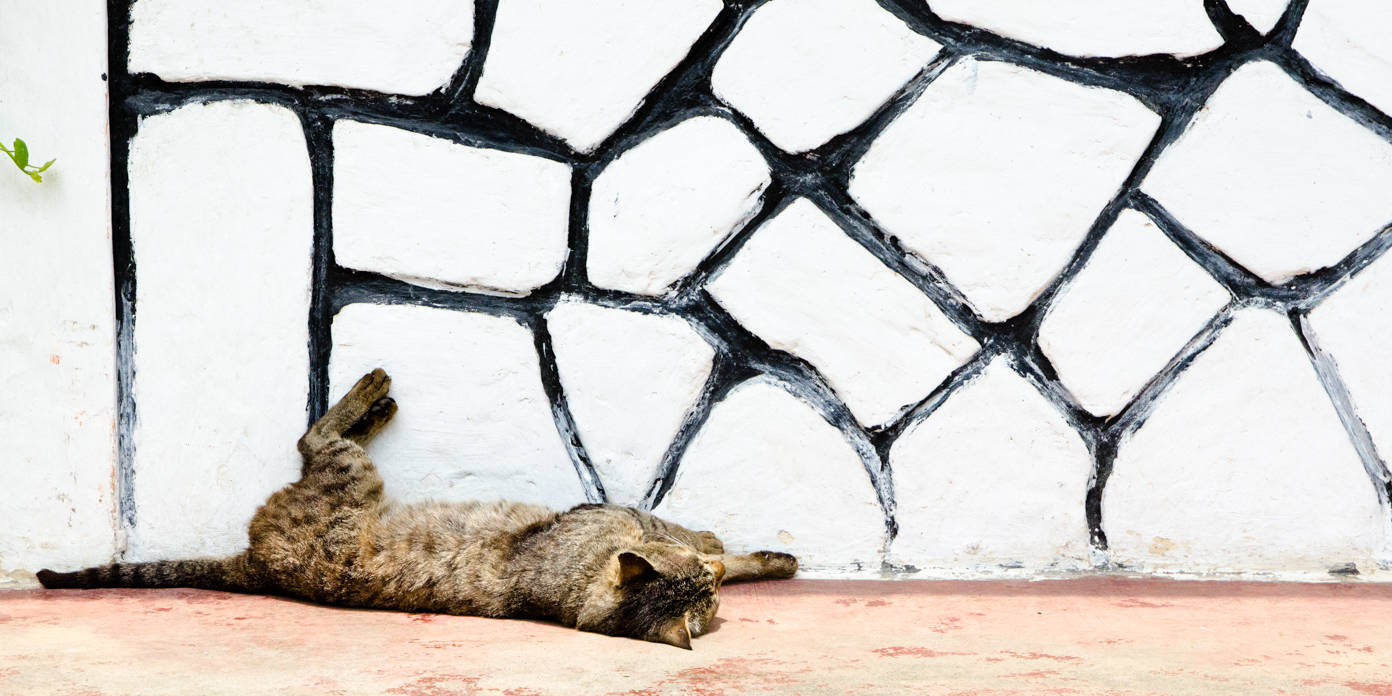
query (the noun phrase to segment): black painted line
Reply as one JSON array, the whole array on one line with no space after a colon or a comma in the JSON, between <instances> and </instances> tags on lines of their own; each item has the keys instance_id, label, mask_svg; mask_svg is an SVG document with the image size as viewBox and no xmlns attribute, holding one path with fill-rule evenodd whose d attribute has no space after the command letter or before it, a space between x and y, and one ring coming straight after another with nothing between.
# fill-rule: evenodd
<instances>
[{"instance_id":1,"label":"black painted line","mask_svg":"<svg viewBox=\"0 0 1392 696\"><path fill-rule=\"evenodd\" d=\"M850 409L816 367L804 359L782 350L775 349L740 324L704 290L686 308L690 320L701 324L713 335L721 350L744 355L747 366L780 382L784 389L800 399L815 411L830 425L838 429L851 447L861 459L884 514L888 541L897 534L892 478L887 461L882 460L869 430L858 421Z\"/></svg>"},{"instance_id":2,"label":"black painted line","mask_svg":"<svg viewBox=\"0 0 1392 696\"><path fill-rule=\"evenodd\" d=\"M1183 225L1159 202L1139 190L1132 198L1132 207L1147 216L1163 234L1194 262L1205 270L1234 297L1250 298L1263 297L1273 299L1284 296L1254 273L1248 270L1225 253Z\"/></svg>"},{"instance_id":3,"label":"black painted line","mask_svg":"<svg viewBox=\"0 0 1392 696\"><path fill-rule=\"evenodd\" d=\"M1260 305L1250 300L1233 299L1221 309L1182 347L1172 357L1165 367L1160 370L1145 384L1125 407L1106 419L1106 437L1120 441L1140 428L1154 409L1158 401L1173 385L1193 361L1215 342L1221 333L1230 323L1239 310Z\"/></svg>"},{"instance_id":4,"label":"black painted line","mask_svg":"<svg viewBox=\"0 0 1392 696\"><path fill-rule=\"evenodd\" d=\"M1251 42L1261 40L1261 35L1244 17L1231 10L1224 0L1203 0L1203 7L1212 25L1226 43Z\"/></svg>"},{"instance_id":5,"label":"black painted line","mask_svg":"<svg viewBox=\"0 0 1392 696\"><path fill-rule=\"evenodd\" d=\"M1301 343L1369 478L1376 491L1385 517L1392 516L1392 475L1385 460L1380 455L1366 424L1359 415L1351 394L1338 368L1337 362L1320 344L1316 333L1309 323L1308 311L1292 310L1287 314L1292 327Z\"/></svg>"},{"instance_id":6,"label":"black painted line","mask_svg":"<svg viewBox=\"0 0 1392 696\"><path fill-rule=\"evenodd\" d=\"M674 305L668 299L641 294L602 288L594 288L583 294L567 292L560 295L557 301L569 301L584 302L598 306L631 311L648 314L688 318L681 305Z\"/></svg>"},{"instance_id":7,"label":"black painted line","mask_svg":"<svg viewBox=\"0 0 1392 696\"><path fill-rule=\"evenodd\" d=\"M689 408L656 469L639 506L643 510L652 511L661 503L676 481L681 461L693 441L708 420L716 404L720 402L736 387L755 376L755 372L742 364L727 352L717 351L711 370L696 402Z\"/></svg>"},{"instance_id":8,"label":"black painted line","mask_svg":"<svg viewBox=\"0 0 1392 696\"><path fill-rule=\"evenodd\" d=\"M1234 299L1212 317L1140 390L1122 410L1106 419L1091 439L1085 436L1094 457L1094 467L1085 501L1085 512L1093 547L1102 553L1108 549L1101 504L1106 485L1110 477L1119 447L1128 437L1142 426L1158 404L1159 399L1170 389L1193 361L1215 342L1221 333L1231 322L1235 312L1245 306L1242 301Z\"/></svg>"},{"instance_id":9,"label":"black painted line","mask_svg":"<svg viewBox=\"0 0 1392 696\"><path fill-rule=\"evenodd\" d=\"M336 265L329 268L330 317L349 304L367 303L413 305L510 317L519 320L542 313L554 303L555 293L542 292L520 297L497 295L467 290L446 290L415 285L406 281L371 272L353 270Z\"/></svg>"},{"instance_id":10,"label":"black painted line","mask_svg":"<svg viewBox=\"0 0 1392 696\"><path fill-rule=\"evenodd\" d=\"M945 46L920 71L872 113L870 117L849 131L835 136L808 154L809 158L822 162L824 171L833 179L844 186L849 184L852 167L861 159L884 130L915 103L932 82L953 65L960 56L955 50Z\"/></svg>"},{"instance_id":11,"label":"black painted line","mask_svg":"<svg viewBox=\"0 0 1392 696\"><path fill-rule=\"evenodd\" d=\"M726 238L720 241L695 268L670 286L666 294L670 297L689 299L717 277L756 232L785 209L793 201L787 188L773 179L761 194L752 213L737 225Z\"/></svg>"},{"instance_id":12,"label":"black painted line","mask_svg":"<svg viewBox=\"0 0 1392 696\"><path fill-rule=\"evenodd\" d=\"M1103 523L1102 500L1105 489L1113 470L1119 444L1114 438L1084 439L1094 462L1084 499L1085 520L1088 528L1089 542L1093 549L1095 557L1101 555L1100 570L1110 567L1110 559L1105 556L1109 546Z\"/></svg>"},{"instance_id":13,"label":"black painted line","mask_svg":"<svg viewBox=\"0 0 1392 696\"><path fill-rule=\"evenodd\" d=\"M136 77L141 84L124 99L134 111L142 115L164 113L186 105L231 100L248 100L298 109L308 108L326 116L394 127L440 138L466 145L531 155L568 163L576 161L577 155L563 141L508 113L479 105L460 105L442 118L431 116L442 108L435 96L414 98L345 88L311 87L298 88L272 84L220 81L170 83L148 74Z\"/></svg>"},{"instance_id":14,"label":"black painted line","mask_svg":"<svg viewBox=\"0 0 1392 696\"><path fill-rule=\"evenodd\" d=\"M308 321L308 345L309 359L307 425L314 424L328 409L329 385L328 367L332 345L331 329L333 312L329 275L334 265L332 226L333 171L334 159L332 131L333 121L321 116L302 113L301 117L311 168L313 203L313 234L311 264L311 292Z\"/></svg>"},{"instance_id":15,"label":"black painted line","mask_svg":"<svg viewBox=\"0 0 1392 696\"><path fill-rule=\"evenodd\" d=\"M727 2L674 68L654 85L633 113L594 150L596 161L603 161L631 148L662 129L662 125L673 122L673 116L697 106L710 105L710 76L715 64L747 20L760 3Z\"/></svg>"},{"instance_id":16,"label":"black painted line","mask_svg":"<svg viewBox=\"0 0 1392 696\"><path fill-rule=\"evenodd\" d=\"M1148 216L1164 234L1195 262L1206 270L1235 297L1259 301L1282 308L1295 307L1307 309L1313 308L1354 276L1387 253L1392 246L1392 222L1385 226L1335 264L1297 276L1279 285L1271 285L1178 221L1161 203L1139 191L1133 198L1133 207Z\"/></svg>"},{"instance_id":17,"label":"black painted line","mask_svg":"<svg viewBox=\"0 0 1392 696\"><path fill-rule=\"evenodd\" d=\"M840 431L843 437L860 459L874 491L884 517L886 551L898 533L897 507L890 461L881 457L869 430L863 425L815 367L805 361L798 361L793 370L777 375L784 389L808 405L830 425Z\"/></svg>"},{"instance_id":18,"label":"black painted line","mask_svg":"<svg viewBox=\"0 0 1392 696\"><path fill-rule=\"evenodd\" d=\"M593 503L604 503L609 501L601 479L586 450L565 397L562 387L551 338L545 317L537 316L532 319L529 327L532 331L540 368L541 383L548 399L558 432L569 454L588 502Z\"/></svg>"},{"instance_id":19,"label":"black painted line","mask_svg":"<svg viewBox=\"0 0 1392 696\"><path fill-rule=\"evenodd\" d=\"M470 50L454 79L446 90L445 95L452 109L457 104L463 104L472 100L483 71L491 46L493 32L496 22L499 0L474 0L473 31Z\"/></svg>"},{"instance_id":20,"label":"black painted line","mask_svg":"<svg viewBox=\"0 0 1392 696\"><path fill-rule=\"evenodd\" d=\"M1337 81L1318 70L1312 63L1292 48L1274 55L1272 60L1293 79L1320 100L1335 110L1371 131L1383 140L1392 143L1392 116L1383 112L1364 99L1344 89Z\"/></svg>"},{"instance_id":21,"label":"black painted line","mask_svg":"<svg viewBox=\"0 0 1392 696\"><path fill-rule=\"evenodd\" d=\"M1309 275L1296 278L1293 282L1311 277L1311 287L1307 296L1297 305L1304 310L1313 309L1376 261L1380 259L1392 249L1392 221L1371 238L1357 248L1336 264Z\"/></svg>"},{"instance_id":22,"label":"black painted line","mask_svg":"<svg viewBox=\"0 0 1392 696\"><path fill-rule=\"evenodd\" d=\"M1083 270L1121 213L1140 193L1139 187L1167 147L1181 136L1202 104L1227 74L1218 69L1211 69L1207 79L1196 79L1190 83L1190 98L1173 102L1160 114L1160 124L1117 191L1097 216L1069 261L1023 312L995 327L995 340L1004 342L1012 357L1012 366L1050 402L1084 441L1093 460L1087 495L1084 502L1090 543L1098 553L1106 550L1106 536L1101 526L1100 501L1116 452L1116 442L1106 433L1105 420L1084 408L1062 380L1038 341L1039 332L1054 302ZM1169 374L1171 380L1177 375L1177 371Z\"/></svg>"},{"instance_id":23,"label":"black painted line","mask_svg":"<svg viewBox=\"0 0 1392 696\"><path fill-rule=\"evenodd\" d=\"M1308 4L1309 0L1290 0L1278 21L1270 32L1271 42L1275 46L1287 47L1291 46L1298 31Z\"/></svg>"},{"instance_id":24,"label":"black painted line","mask_svg":"<svg viewBox=\"0 0 1392 696\"><path fill-rule=\"evenodd\" d=\"M892 271L928 296L939 309L963 332L983 343L992 335L989 324L978 315L965 295L953 285L936 265L907 247L895 236L886 231L844 190L829 185L806 193L807 198L838 225L844 233Z\"/></svg>"},{"instance_id":25,"label":"black painted line","mask_svg":"<svg viewBox=\"0 0 1392 696\"><path fill-rule=\"evenodd\" d=\"M869 428L872 440L882 460L888 462L892 448L902 435L927 419L956 391L975 380L992 360L1000 354L998 344L986 344L964 363L956 368L926 396L895 419L876 427Z\"/></svg>"},{"instance_id":26,"label":"black painted line","mask_svg":"<svg viewBox=\"0 0 1392 696\"><path fill-rule=\"evenodd\" d=\"M1117 448L1115 440L1108 437L1104 418L1095 415L1083 408L1059 378L1051 363L1035 342L1010 354L1010 363L1013 369L1050 403L1065 421L1079 436L1088 452L1090 460L1090 471L1083 500L1084 520L1095 567L1106 568L1105 554L1107 547L1106 535L1102 526L1100 501L1111 472Z\"/></svg>"},{"instance_id":27,"label":"black painted line","mask_svg":"<svg viewBox=\"0 0 1392 696\"><path fill-rule=\"evenodd\" d=\"M877 0L880 5L902 19L918 32L979 59L1009 62L1078 84L1109 89L1129 94L1156 111L1163 112L1189 98L1194 78L1215 64L1229 62L1239 55L1263 49L1266 45L1258 35L1231 40L1209 53L1182 59L1166 54L1117 57L1087 57L1073 56L998 35L976 27L944 20L934 13L923 0Z\"/></svg>"},{"instance_id":28,"label":"black painted line","mask_svg":"<svg viewBox=\"0 0 1392 696\"><path fill-rule=\"evenodd\" d=\"M1029 335L1033 341L1054 300L1081 272L1105 235L1115 223L1120 214L1137 196L1145 196L1140 191L1141 186L1166 149L1181 137L1190 124L1199 107L1216 88L1224 75L1217 73L1206 80L1194 82L1192 99L1178 102L1160 115L1160 123L1115 195L1103 208L1064 269L1051 282L1031 303L1033 324Z\"/></svg>"},{"instance_id":29,"label":"black painted line","mask_svg":"<svg viewBox=\"0 0 1392 696\"><path fill-rule=\"evenodd\" d=\"M567 253L560 275L560 282L567 287L578 288L590 285L588 278L588 240L589 236L588 215L594 179L599 172L593 167L572 167L568 214L567 241Z\"/></svg>"},{"instance_id":30,"label":"black painted line","mask_svg":"<svg viewBox=\"0 0 1392 696\"><path fill-rule=\"evenodd\" d=\"M136 263L130 223L129 163L131 141L139 127L137 117L117 95L130 93L131 77L128 71L130 40L130 9L127 0L107 0L108 35L107 69L110 94L108 106L111 187L110 192L112 244L115 289L114 298L117 404L117 445L114 478L117 516L115 557L119 560L126 557L129 533L139 524L135 500L134 451L134 431L137 417L133 390L135 381L134 326L136 311Z\"/></svg>"},{"instance_id":31,"label":"black painted line","mask_svg":"<svg viewBox=\"0 0 1392 696\"><path fill-rule=\"evenodd\" d=\"M528 155L568 164L574 162L575 156L563 142L506 113L481 107L477 109L461 109L451 113L449 121L434 121L393 114L377 107L360 108L356 105L338 105L323 106L323 111L338 118L372 124L390 126L407 131L439 138L466 146Z\"/></svg>"},{"instance_id":32,"label":"black painted line","mask_svg":"<svg viewBox=\"0 0 1392 696\"><path fill-rule=\"evenodd\" d=\"M1011 345L1005 354L1009 356L1011 365L1017 373L1031 383L1035 388L1085 441L1099 439L1104 420L1082 407L1059 377L1051 362L1035 342L1023 345Z\"/></svg>"}]
</instances>

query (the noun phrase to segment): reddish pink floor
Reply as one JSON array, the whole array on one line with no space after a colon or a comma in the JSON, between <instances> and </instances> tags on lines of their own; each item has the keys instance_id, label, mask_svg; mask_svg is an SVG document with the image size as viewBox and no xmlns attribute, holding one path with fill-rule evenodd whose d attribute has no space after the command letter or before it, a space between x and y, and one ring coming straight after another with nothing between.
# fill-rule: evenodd
<instances>
[{"instance_id":1,"label":"reddish pink floor","mask_svg":"<svg viewBox=\"0 0 1392 696\"><path fill-rule=\"evenodd\" d=\"M715 631L696 640L694 651L586 634L543 623L324 608L282 599L188 590L18 591L0 593L0 694L93 696L109 694L392 694L406 696L585 694L729 696L739 694L1341 694L1392 696L1392 586L1182 582L1093 578L1045 582L956 582L794 581L727 587Z\"/></svg>"}]
</instances>

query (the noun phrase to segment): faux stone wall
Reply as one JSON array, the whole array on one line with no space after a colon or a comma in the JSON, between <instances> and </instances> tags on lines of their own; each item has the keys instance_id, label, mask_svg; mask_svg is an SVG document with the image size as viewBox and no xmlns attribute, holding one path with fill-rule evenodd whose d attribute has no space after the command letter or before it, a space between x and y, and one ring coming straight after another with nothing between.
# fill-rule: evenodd
<instances>
[{"instance_id":1,"label":"faux stone wall","mask_svg":"<svg viewBox=\"0 0 1392 696\"><path fill-rule=\"evenodd\" d=\"M118 491L124 557L139 559L235 551L257 502L296 475L295 437L362 372L380 365L392 373L401 415L372 449L390 491L405 499L507 497L559 506L607 499L719 532L729 546L794 551L811 575L988 576L1114 571L1390 577L1388 453L1392 444L1392 62L1392 6L1378 0L1055 0L528 0L228 3L142 0L111 4L112 182L120 357Z\"/></svg>"}]
</instances>

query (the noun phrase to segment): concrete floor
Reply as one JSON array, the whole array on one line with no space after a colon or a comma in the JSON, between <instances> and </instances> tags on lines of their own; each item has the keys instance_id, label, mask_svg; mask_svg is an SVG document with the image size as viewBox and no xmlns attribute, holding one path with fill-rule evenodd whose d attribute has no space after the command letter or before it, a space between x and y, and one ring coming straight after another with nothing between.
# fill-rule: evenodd
<instances>
[{"instance_id":1,"label":"concrete floor","mask_svg":"<svg viewBox=\"0 0 1392 696\"><path fill-rule=\"evenodd\" d=\"M745 694L1347 694L1392 696L1392 585L1225 583L1089 578L1047 582L793 581L727 587L714 631L696 640L693 651L587 634L544 623L325 608L283 599L191 590L13 591L0 593L0 694L94 696L112 694L393 694L403 696L586 694L729 696Z\"/></svg>"}]
</instances>

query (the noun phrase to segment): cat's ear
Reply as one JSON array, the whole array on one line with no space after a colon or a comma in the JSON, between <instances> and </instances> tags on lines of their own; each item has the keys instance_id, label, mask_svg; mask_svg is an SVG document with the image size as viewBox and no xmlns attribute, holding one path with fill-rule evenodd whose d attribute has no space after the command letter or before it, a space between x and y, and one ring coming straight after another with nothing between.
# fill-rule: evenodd
<instances>
[{"instance_id":1,"label":"cat's ear","mask_svg":"<svg viewBox=\"0 0 1392 696\"><path fill-rule=\"evenodd\" d=\"M670 620L660 627L653 641L663 643L691 651L691 637L687 625L686 616L681 616Z\"/></svg>"},{"instance_id":2,"label":"cat's ear","mask_svg":"<svg viewBox=\"0 0 1392 696\"><path fill-rule=\"evenodd\" d=\"M618 555L619 565L617 583L619 587L626 587L632 584L656 578L658 574L652 563L639 554L626 550Z\"/></svg>"}]
</instances>

